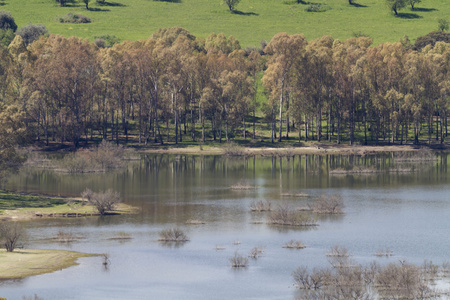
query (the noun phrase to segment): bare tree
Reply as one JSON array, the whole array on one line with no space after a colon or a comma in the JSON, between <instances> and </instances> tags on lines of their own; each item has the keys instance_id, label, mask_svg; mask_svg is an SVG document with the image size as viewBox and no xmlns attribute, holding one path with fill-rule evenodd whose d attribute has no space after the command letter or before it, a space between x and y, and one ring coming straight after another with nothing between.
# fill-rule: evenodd
<instances>
[{"instance_id":1,"label":"bare tree","mask_svg":"<svg viewBox=\"0 0 450 300\"><path fill-rule=\"evenodd\" d=\"M23 230L21 226L16 222L5 222L0 224L0 237L2 240L2 242L5 247L7 252L13 252L16 247L18 242L23 235Z\"/></svg>"},{"instance_id":2,"label":"bare tree","mask_svg":"<svg viewBox=\"0 0 450 300\"><path fill-rule=\"evenodd\" d=\"M86 189L82 194L81 193L82 197L87 199L88 203L94 206L98 211L102 215L106 214L106 212L114 210L116 205L121 202L120 193L114 191L110 189L104 192L94 193L89 189Z\"/></svg>"}]
</instances>

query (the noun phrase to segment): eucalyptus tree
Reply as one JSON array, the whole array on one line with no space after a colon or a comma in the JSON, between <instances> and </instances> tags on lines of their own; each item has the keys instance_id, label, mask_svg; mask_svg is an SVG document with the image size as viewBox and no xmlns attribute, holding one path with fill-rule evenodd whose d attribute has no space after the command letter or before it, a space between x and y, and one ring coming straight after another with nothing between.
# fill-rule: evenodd
<instances>
[{"instance_id":1,"label":"eucalyptus tree","mask_svg":"<svg viewBox=\"0 0 450 300\"><path fill-rule=\"evenodd\" d=\"M322 112L326 105L331 102L331 97L334 86L334 82L332 68L332 49L334 40L329 36L325 36L309 43L306 48L305 62L295 66L299 67L297 79L301 85L297 87L304 91L303 105L305 114L305 141L308 137L307 131L309 122L316 118L316 126L317 140L320 141L322 128L321 124ZM331 123L331 110L332 106L328 104L328 115L329 117L327 121L328 125ZM297 99L293 101L300 101L303 99ZM326 132L329 133L329 127Z\"/></svg>"},{"instance_id":2,"label":"eucalyptus tree","mask_svg":"<svg viewBox=\"0 0 450 300\"><path fill-rule=\"evenodd\" d=\"M263 84L270 93L270 97L273 99L279 98L279 132L278 141L281 141L282 137L283 111L288 84L288 83L292 78L292 68L296 62L303 59L307 42L305 38L301 35L289 35L285 33L279 33L272 38L272 39L266 47L264 51L270 55L267 68L262 79Z\"/></svg>"},{"instance_id":3,"label":"eucalyptus tree","mask_svg":"<svg viewBox=\"0 0 450 300\"><path fill-rule=\"evenodd\" d=\"M60 132L62 141L67 140L72 141L75 147L78 147L85 125L86 127L87 114L92 107L90 106L93 89L93 83L97 83L99 72L99 67L96 49L95 45L91 44L87 41L74 37L67 38L56 35L51 35L46 39L42 39L32 44L31 51L36 57L34 65L34 79L45 78L46 82L46 89L42 91L50 96L56 104L58 116L58 126L62 132Z\"/></svg>"},{"instance_id":4,"label":"eucalyptus tree","mask_svg":"<svg viewBox=\"0 0 450 300\"><path fill-rule=\"evenodd\" d=\"M398 15L398 10L402 9L403 8L407 5L407 1L409 0L385 0L387 5L391 11L393 11L395 15Z\"/></svg>"}]
</instances>

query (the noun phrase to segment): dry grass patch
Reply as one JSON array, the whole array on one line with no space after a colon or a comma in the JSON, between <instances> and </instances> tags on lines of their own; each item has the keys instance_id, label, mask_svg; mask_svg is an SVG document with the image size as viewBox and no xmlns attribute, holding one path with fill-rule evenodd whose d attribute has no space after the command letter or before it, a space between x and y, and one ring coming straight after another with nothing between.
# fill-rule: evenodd
<instances>
[{"instance_id":1,"label":"dry grass patch","mask_svg":"<svg viewBox=\"0 0 450 300\"><path fill-rule=\"evenodd\" d=\"M5 279L20 278L47 273L69 267L77 264L76 260L81 257L87 257L95 255L70 251L31 249L19 249L11 253L7 253L3 248L0 252L0 279Z\"/></svg>"}]
</instances>

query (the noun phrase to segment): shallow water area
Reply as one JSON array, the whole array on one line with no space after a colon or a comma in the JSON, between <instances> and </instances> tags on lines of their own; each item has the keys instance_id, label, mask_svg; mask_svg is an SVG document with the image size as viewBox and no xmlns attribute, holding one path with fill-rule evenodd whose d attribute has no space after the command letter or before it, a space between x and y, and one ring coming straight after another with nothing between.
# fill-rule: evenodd
<instances>
[{"instance_id":1,"label":"shallow water area","mask_svg":"<svg viewBox=\"0 0 450 300\"><path fill-rule=\"evenodd\" d=\"M78 196L86 187L98 192L110 188L120 193L126 203L140 208L141 212L135 215L35 220L25 223L28 248L65 249L90 253L108 253L110 263L104 267L102 256L79 259L79 265L56 272L27 278L0 282L0 297L15 299L35 295L46 299L293 299L298 295L291 274L298 267L330 267L326 254L333 245L340 245L348 248L357 263L365 265L374 260L382 264L403 260L420 265L426 259L438 265L448 260L448 228L450 228L449 208L450 181L447 175L448 154L437 152L435 160L418 161L398 159L392 154L367 156L323 155L296 155L290 158L273 156L259 157L238 157L143 154L140 161L130 162L126 168L102 174L61 174L37 168L28 168L11 177L4 187L10 190L57 195ZM262 200L271 201L273 205L304 206L323 194L343 196L345 215L317 216L318 227L303 227L275 226L267 224L268 213L256 213L249 211L252 201ZM175 226L182 228L191 241L176 244L158 242L158 232ZM249 267L237 269L231 268L230 259L236 252L247 257L252 247L264 248L262 255L256 259L249 258ZM48 241L59 231L71 232L84 238L73 243L59 243ZM308 247L300 250L282 248L291 239L300 240ZM374 255L378 250L393 250L393 257L378 257ZM123 232L132 235L131 240L110 240ZM206 224L186 225L187 220L201 220ZM238 183L252 188L244 189L232 189ZM333 170L342 170L337 175Z\"/></svg>"}]
</instances>

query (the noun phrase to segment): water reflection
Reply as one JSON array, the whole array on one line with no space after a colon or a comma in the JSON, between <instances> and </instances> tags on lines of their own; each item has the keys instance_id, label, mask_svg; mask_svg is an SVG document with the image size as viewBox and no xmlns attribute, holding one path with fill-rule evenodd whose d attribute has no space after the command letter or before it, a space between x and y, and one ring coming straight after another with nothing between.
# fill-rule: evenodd
<instances>
[{"instance_id":1,"label":"water reflection","mask_svg":"<svg viewBox=\"0 0 450 300\"><path fill-rule=\"evenodd\" d=\"M236 157L146 154L140 160L131 162L123 169L103 174L61 174L37 168L29 168L11 177L4 187L10 190L57 195L77 196L86 188L98 191L112 188L120 193L126 203L139 207L141 211L138 215L36 220L25 224L29 238L27 247L65 249L93 253L108 253L111 261L105 270L100 257L80 259L80 265L63 271L0 284L2 296L13 299L34 293L45 299L102 299L106 298L131 299L228 299L291 299L298 295L292 285L291 272L300 265L312 267L328 265L325 253L334 245L344 245L351 251L358 263L365 264L377 258L372 255L380 249L391 249L396 255L380 259L383 263L396 262L400 257L419 264L428 258L438 265L448 259L448 244L445 238L450 227L448 197L450 187L447 175L448 154L438 152L433 159L413 160L409 153L401 157L388 153L377 155L308 155L249 157ZM343 196L346 214L334 216L317 215L318 227L296 227L274 226L267 224L268 213L251 213L250 204L257 200L271 201L275 205L306 206L322 194ZM228 261L236 250L246 256L254 246L264 246L265 254L244 270L232 270ZM162 244L157 241L159 230L174 226L183 227L192 241L181 245ZM74 243L51 243L47 241L60 230L70 231L85 238ZM308 246L301 250L283 249L283 245L291 239L300 240ZM110 240L120 232L130 233L133 238L125 241ZM256 188L238 190L230 188L238 183L244 183ZM201 225L187 225L188 220L201 220ZM232 243L237 240L241 241L238 246Z\"/></svg>"}]
</instances>

